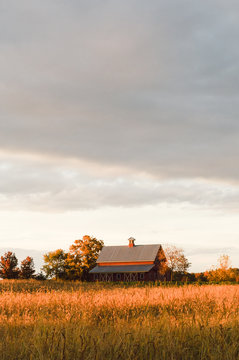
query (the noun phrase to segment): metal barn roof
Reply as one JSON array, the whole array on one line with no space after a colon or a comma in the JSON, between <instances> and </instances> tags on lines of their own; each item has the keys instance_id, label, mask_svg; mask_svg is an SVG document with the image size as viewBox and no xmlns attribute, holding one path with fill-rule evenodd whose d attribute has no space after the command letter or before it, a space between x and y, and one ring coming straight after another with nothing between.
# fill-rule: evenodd
<instances>
[{"instance_id":1,"label":"metal barn roof","mask_svg":"<svg viewBox=\"0 0 239 360\"><path fill-rule=\"evenodd\" d=\"M154 266L154 264L152 265L133 265L115 266L98 266L98 265L89 272L91 273L121 273L140 272L147 272L151 270Z\"/></svg>"},{"instance_id":2,"label":"metal barn roof","mask_svg":"<svg viewBox=\"0 0 239 360\"><path fill-rule=\"evenodd\" d=\"M126 262L149 261L154 261L157 255L159 249L161 245L159 244L153 244L151 245L137 245L132 247L126 246L104 246L101 251L97 263L118 262Z\"/></svg>"}]
</instances>

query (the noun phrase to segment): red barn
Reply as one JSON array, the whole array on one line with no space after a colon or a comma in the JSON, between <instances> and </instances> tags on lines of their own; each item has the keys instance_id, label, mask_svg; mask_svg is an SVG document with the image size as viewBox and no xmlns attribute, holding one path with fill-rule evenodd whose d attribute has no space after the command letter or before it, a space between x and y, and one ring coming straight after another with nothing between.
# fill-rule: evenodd
<instances>
[{"instance_id":1,"label":"red barn","mask_svg":"<svg viewBox=\"0 0 239 360\"><path fill-rule=\"evenodd\" d=\"M97 261L97 265L90 271L92 281L143 281L166 280L170 280L170 275L167 270L165 254L160 244L144 245L135 245L135 239L130 237L128 246L104 246L102 249Z\"/></svg>"}]
</instances>

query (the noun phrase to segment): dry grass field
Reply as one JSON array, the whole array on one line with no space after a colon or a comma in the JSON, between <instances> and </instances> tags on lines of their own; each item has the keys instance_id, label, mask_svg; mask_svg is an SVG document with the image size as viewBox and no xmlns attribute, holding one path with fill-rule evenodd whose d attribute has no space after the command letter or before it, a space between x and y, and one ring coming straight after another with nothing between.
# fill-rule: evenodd
<instances>
[{"instance_id":1,"label":"dry grass field","mask_svg":"<svg viewBox=\"0 0 239 360\"><path fill-rule=\"evenodd\" d=\"M102 360L113 359L131 360L144 359L161 359L180 360L193 359L234 360L239 359L239 285L217 285L172 287L154 286L150 285L140 286L136 284L131 286L103 284L59 283L52 281L46 282L28 281L0 281L0 359L9 360L31 359L36 360L84 359L91 360L98 359Z\"/></svg>"}]
</instances>

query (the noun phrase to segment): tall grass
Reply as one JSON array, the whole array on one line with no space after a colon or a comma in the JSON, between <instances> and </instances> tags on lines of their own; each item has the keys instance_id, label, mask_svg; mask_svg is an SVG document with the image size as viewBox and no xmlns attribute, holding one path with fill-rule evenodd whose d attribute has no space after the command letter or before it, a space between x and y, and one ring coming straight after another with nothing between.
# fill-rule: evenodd
<instances>
[{"instance_id":1,"label":"tall grass","mask_svg":"<svg viewBox=\"0 0 239 360\"><path fill-rule=\"evenodd\" d=\"M0 359L8 360L15 359L64 359L86 359L90 360L97 359L103 360L112 359L132 360L143 359L165 359L176 360L199 359L232 360L239 359L239 285L221 285L173 287L133 286L105 284L92 284L45 282L2 281L0 285Z\"/></svg>"}]
</instances>

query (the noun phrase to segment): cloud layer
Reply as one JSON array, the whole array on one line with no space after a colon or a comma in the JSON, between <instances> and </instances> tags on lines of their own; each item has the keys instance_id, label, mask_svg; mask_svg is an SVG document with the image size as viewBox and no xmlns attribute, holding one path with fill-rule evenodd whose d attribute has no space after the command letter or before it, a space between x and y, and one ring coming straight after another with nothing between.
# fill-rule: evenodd
<instances>
[{"instance_id":1,"label":"cloud layer","mask_svg":"<svg viewBox=\"0 0 239 360\"><path fill-rule=\"evenodd\" d=\"M152 1L148 3L140 0L120 1L46 1L24 0L20 2L12 0L2 2L0 6L0 44L1 50L0 65L1 71L0 94L0 132L1 166L0 190L2 206L16 208L20 206L39 209L70 209L92 208L105 205L120 206L132 206L165 202L188 202L236 209L239 195L237 161L239 154L238 96L239 92L239 52L237 44L239 33L238 13L239 5L234 1L212 1L196 3L189 1ZM32 154L32 160L26 160L22 153ZM36 156L41 156L46 160L36 161ZM11 154L20 154L14 160Z\"/></svg>"},{"instance_id":2,"label":"cloud layer","mask_svg":"<svg viewBox=\"0 0 239 360\"><path fill-rule=\"evenodd\" d=\"M239 196L239 188L235 185L229 185L223 182L211 182L200 179L159 179L140 172L132 172L119 168L110 169L99 165L95 167L73 161L68 165L62 163L61 159L50 160L43 158L26 157L22 156L19 163L19 156L9 156L4 160L2 154L0 170L1 209L9 210L14 209L61 212L65 210L93 209L104 206L125 207L149 205L155 205L161 203L194 204L217 209L222 209L234 212L238 210Z\"/></svg>"}]
</instances>

